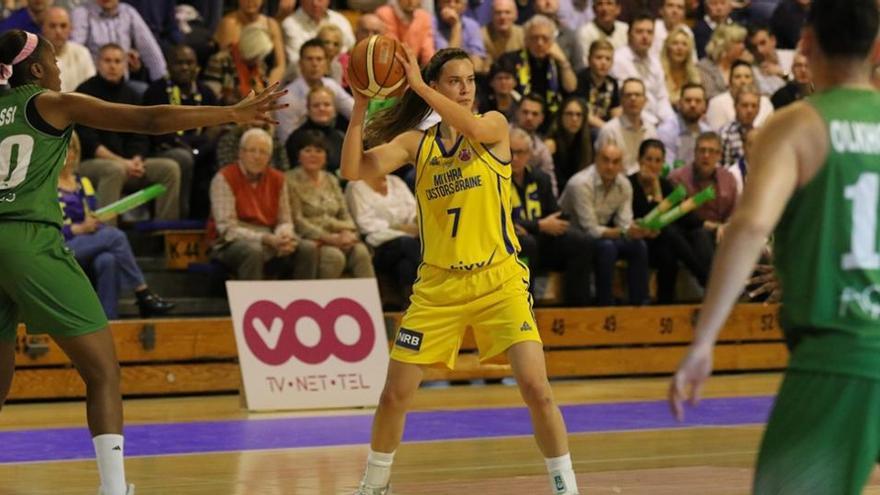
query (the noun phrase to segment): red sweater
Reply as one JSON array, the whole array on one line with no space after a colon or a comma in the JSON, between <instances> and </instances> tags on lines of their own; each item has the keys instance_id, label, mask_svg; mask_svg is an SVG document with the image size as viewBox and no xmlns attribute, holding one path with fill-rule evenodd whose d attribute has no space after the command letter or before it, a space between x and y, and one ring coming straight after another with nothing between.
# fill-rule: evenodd
<instances>
[{"instance_id":1,"label":"red sweater","mask_svg":"<svg viewBox=\"0 0 880 495\"><path fill-rule=\"evenodd\" d=\"M279 208L278 199L285 184L285 177L280 171L270 168L265 171L257 183L251 183L238 164L229 164L218 172L223 175L233 192L235 199L235 205L238 220L245 223L273 228L277 225ZM208 236L211 241L215 240L218 236L214 219L210 218L208 224Z\"/></svg>"}]
</instances>

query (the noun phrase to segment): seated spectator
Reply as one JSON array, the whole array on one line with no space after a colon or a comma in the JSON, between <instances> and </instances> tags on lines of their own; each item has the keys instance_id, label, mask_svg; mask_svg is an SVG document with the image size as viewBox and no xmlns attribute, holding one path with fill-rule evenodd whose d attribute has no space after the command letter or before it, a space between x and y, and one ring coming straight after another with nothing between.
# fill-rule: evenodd
<instances>
[{"instance_id":1,"label":"seated spectator","mask_svg":"<svg viewBox=\"0 0 880 495\"><path fill-rule=\"evenodd\" d=\"M556 28L554 22L542 15L536 15L524 25L525 37L525 49L519 52L510 52L503 55L498 61L517 66L517 91L522 94L528 92L540 95L546 103L546 113L552 116L558 109L563 97L563 93L574 91L577 85L577 80L571 65L554 40Z\"/></svg>"},{"instance_id":2,"label":"seated spectator","mask_svg":"<svg viewBox=\"0 0 880 495\"><path fill-rule=\"evenodd\" d=\"M16 10L0 22L0 33L14 29L19 29L39 35L42 34L42 28L47 10L52 4L51 0L27 0L24 6Z\"/></svg>"},{"instance_id":3,"label":"seated spectator","mask_svg":"<svg viewBox=\"0 0 880 495\"><path fill-rule=\"evenodd\" d=\"M577 77L578 82L575 94L586 99L589 110L588 120L591 127L596 132L610 120L615 117L619 116L621 112L618 82L615 78L609 75L612 66L614 54L614 47L606 40L597 40L590 46L588 60L588 67L578 72Z\"/></svg>"},{"instance_id":4,"label":"seated spectator","mask_svg":"<svg viewBox=\"0 0 880 495\"><path fill-rule=\"evenodd\" d=\"M327 55L320 40L312 39L303 44L299 61L300 71L299 77L285 87L288 94L279 99L279 103L287 103L290 107L276 111L276 118L279 123L277 130L279 140L286 142L291 133L306 121L308 112L306 104L306 97L311 89L318 86L322 86L329 89L334 95L334 104L336 111L349 119L353 106L353 98L334 80L325 76L327 69Z\"/></svg>"},{"instance_id":5,"label":"seated spectator","mask_svg":"<svg viewBox=\"0 0 880 495\"><path fill-rule=\"evenodd\" d=\"M678 105L677 118L671 122L666 122L657 129L658 137L664 144L666 150L665 155L667 161L674 169L693 162L695 145L698 136L712 129L703 119L706 112L707 104L703 87L698 84L687 84L682 89Z\"/></svg>"},{"instance_id":6,"label":"seated spectator","mask_svg":"<svg viewBox=\"0 0 880 495\"><path fill-rule=\"evenodd\" d=\"M343 14L328 8L330 4L329 0L302 0L298 9L291 15L285 18L281 24L286 42L285 47L289 63L293 66L298 65L300 54L300 48L306 41L318 37L318 32L323 25L331 25L337 27L341 35L341 45L337 48L341 51L348 51L353 48L355 40L351 24Z\"/></svg>"},{"instance_id":7,"label":"seated spectator","mask_svg":"<svg viewBox=\"0 0 880 495\"><path fill-rule=\"evenodd\" d=\"M289 162L296 163L299 152L303 146L304 140L311 131L316 131L321 133L328 143L326 171L336 176L340 165L340 158L344 133L336 128L336 112L333 101L334 95L330 90L322 86L318 86L309 91L307 98L308 113L306 122L291 134L285 144Z\"/></svg>"},{"instance_id":8,"label":"seated spectator","mask_svg":"<svg viewBox=\"0 0 880 495\"><path fill-rule=\"evenodd\" d=\"M643 239L650 234L633 223L632 206L632 186L623 173L623 152L615 143L608 143L599 147L595 164L575 174L568 182L560 200L561 209L577 225L593 239L595 266L595 282L598 306L613 306L612 283L616 262L620 259L627 260L627 286L630 305L641 305L648 302L648 258L647 247Z\"/></svg>"},{"instance_id":9,"label":"seated spectator","mask_svg":"<svg viewBox=\"0 0 880 495\"><path fill-rule=\"evenodd\" d=\"M359 239L356 225L349 212L337 178L325 171L329 146L322 134L317 131L307 131L302 139L302 146L294 163L296 167L285 174L290 196L291 209L297 229L304 238L318 242L319 248L318 279L336 279L347 273L356 278L373 278L374 274L372 261L368 248Z\"/></svg>"},{"instance_id":10,"label":"seated spectator","mask_svg":"<svg viewBox=\"0 0 880 495\"><path fill-rule=\"evenodd\" d=\"M218 27L214 37L220 50L232 51L233 47L237 46L241 49L240 43L244 29L250 26L260 29L266 33L271 41L272 49L268 52L273 54L272 63L266 75L267 85L281 81L286 71L286 63L285 48L281 28L276 20L261 13L263 0L238 0L238 8L223 17Z\"/></svg>"},{"instance_id":11,"label":"seated spectator","mask_svg":"<svg viewBox=\"0 0 880 495\"><path fill-rule=\"evenodd\" d=\"M760 95L755 85L746 85L738 91L735 98L735 119L720 129L719 133L722 143L722 156L721 163L723 167L731 168L735 166L745 157L745 139L747 134L754 129L757 114Z\"/></svg>"},{"instance_id":12,"label":"seated spectator","mask_svg":"<svg viewBox=\"0 0 880 495\"><path fill-rule=\"evenodd\" d=\"M559 190L556 183L556 176L554 170L554 164L550 150L544 142L538 132L545 119L545 109L543 100L535 94L527 94L521 99L516 115L515 126L525 131L532 138L531 157L528 164L532 170L540 170L549 176L554 195L558 195Z\"/></svg>"},{"instance_id":13,"label":"seated spectator","mask_svg":"<svg viewBox=\"0 0 880 495\"><path fill-rule=\"evenodd\" d=\"M690 84L701 84L700 73L696 67L693 56L693 38L681 29L675 29L667 36L660 58L665 76L665 82L671 105L676 106L683 87Z\"/></svg>"},{"instance_id":14,"label":"seated spectator","mask_svg":"<svg viewBox=\"0 0 880 495\"><path fill-rule=\"evenodd\" d=\"M734 63L743 56L745 49L744 42L747 30L737 25L721 26L714 31L709 43L706 47L706 58L702 58L697 64L703 86L708 100L727 90L729 86L729 76Z\"/></svg>"},{"instance_id":15,"label":"seated spectator","mask_svg":"<svg viewBox=\"0 0 880 495\"><path fill-rule=\"evenodd\" d=\"M348 206L361 234L369 246L374 249L373 262L376 272L386 274L395 280L403 293L406 307L412 292L412 286L417 277L417 270L421 263L420 230L416 222L417 208L415 197L403 180L395 175L349 182L345 191Z\"/></svg>"},{"instance_id":16,"label":"seated spectator","mask_svg":"<svg viewBox=\"0 0 880 495\"><path fill-rule=\"evenodd\" d=\"M562 23L570 29L576 32L579 27L592 21L595 16L592 6L592 0L560 0L559 16Z\"/></svg>"},{"instance_id":17,"label":"seated spectator","mask_svg":"<svg viewBox=\"0 0 880 495\"><path fill-rule=\"evenodd\" d=\"M712 129L718 131L735 119L734 100L734 96L744 88L755 84L754 72L751 65L743 61L738 61L731 67L730 82L730 89L710 99L705 119ZM758 114L754 122L755 127L760 127L773 112L773 106L769 98L759 93L759 105Z\"/></svg>"},{"instance_id":18,"label":"seated spectator","mask_svg":"<svg viewBox=\"0 0 880 495\"><path fill-rule=\"evenodd\" d=\"M607 40L615 50L621 48L628 43L628 25L618 20L621 10L619 0L593 0L593 7L595 15L594 19L588 23L581 26L577 29L577 36L583 54L589 52L594 42L598 40Z\"/></svg>"},{"instance_id":19,"label":"seated spectator","mask_svg":"<svg viewBox=\"0 0 880 495\"><path fill-rule=\"evenodd\" d=\"M702 222L693 212L686 215L660 231L659 235L649 235L646 239L651 267L657 268L657 303L662 304L673 304L675 300L677 276L679 263L683 264L696 279L701 286L705 287L709 272L713 248L710 237L702 227ZM647 139L641 145L639 151L639 172L628 176L633 190L633 216L637 219L641 219L657 206L665 197L672 193L675 186L667 179L661 176L665 160L663 143L655 139Z\"/></svg>"},{"instance_id":20,"label":"seated spectator","mask_svg":"<svg viewBox=\"0 0 880 495\"><path fill-rule=\"evenodd\" d=\"M642 117L655 126L664 121L675 117L670 103L665 81L664 70L659 59L651 54L650 49L652 44L654 24L653 18L645 13L636 15L629 27L629 41L627 45L615 51L611 74L618 80L624 80L632 78L640 79L645 86L647 99Z\"/></svg>"},{"instance_id":21,"label":"seated spectator","mask_svg":"<svg viewBox=\"0 0 880 495\"><path fill-rule=\"evenodd\" d=\"M61 92L70 92L76 89L79 85L95 75L96 69L90 52L85 46L69 40L72 29L68 13L65 9L58 7L50 7L43 18L42 35L53 44L60 72Z\"/></svg>"},{"instance_id":22,"label":"seated spectator","mask_svg":"<svg viewBox=\"0 0 880 495\"><path fill-rule=\"evenodd\" d=\"M504 53L524 50L525 45L523 28L515 23L517 16L517 8L515 0L492 0L492 17L491 22L481 28L482 40L487 53L487 64L494 64Z\"/></svg>"},{"instance_id":23,"label":"seated spectator","mask_svg":"<svg viewBox=\"0 0 880 495\"><path fill-rule=\"evenodd\" d=\"M289 279L314 279L316 275L318 250L315 242L299 238L295 233L290 210L289 193L282 172L269 168L269 158L272 152L272 138L266 131L253 127L241 136L239 160L220 169L212 181L210 191L212 212L208 227L211 257L226 266L240 280Z\"/></svg>"},{"instance_id":24,"label":"seated spectator","mask_svg":"<svg viewBox=\"0 0 880 495\"><path fill-rule=\"evenodd\" d=\"M238 125L225 128L217 140L216 155L216 164L221 167L229 164L236 163L240 154L240 147L241 139L244 133L253 128L260 128L272 135L272 143L270 161L270 165L274 170L285 171L289 170L291 166L284 143L279 140L273 126L265 124L263 125Z\"/></svg>"},{"instance_id":25,"label":"seated spectator","mask_svg":"<svg viewBox=\"0 0 880 495\"><path fill-rule=\"evenodd\" d=\"M459 48L464 50L469 54L476 73L485 73L488 69L486 62L486 52L480 31L480 26L475 20L465 16L466 0L438 0L435 4L435 14L432 18L435 49L454 48Z\"/></svg>"},{"instance_id":26,"label":"seated spectator","mask_svg":"<svg viewBox=\"0 0 880 495\"><path fill-rule=\"evenodd\" d=\"M230 45L227 49L221 50L211 56L203 73L203 81L213 92L216 98L224 105L233 105L245 97L252 91L258 92L265 89L269 70L265 60L272 53L273 47L271 37L268 31L255 24L251 24L242 30L238 43Z\"/></svg>"},{"instance_id":27,"label":"seated spectator","mask_svg":"<svg viewBox=\"0 0 880 495\"><path fill-rule=\"evenodd\" d=\"M655 20L654 36L651 51L655 56L660 57L666 43L668 36L675 31L681 31L690 38L690 43L692 59L696 60L696 50L693 32L685 21L686 9L686 5L685 0L664 0L663 5L660 11L661 17Z\"/></svg>"},{"instance_id":28,"label":"seated spectator","mask_svg":"<svg viewBox=\"0 0 880 495\"><path fill-rule=\"evenodd\" d=\"M161 47L163 52L166 52L174 46L184 42L183 35L180 30L178 22L176 18L175 11L177 4L177 0L123 0L128 4L134 7L142 17L144 21Z\"/></svg>"},{"instance_id":29,"label":"seated spectator","mask_svg":"<svg viewBox=\"0 0 880 495\"><path fill-rule=\"evenodd\" d=\"M645 86L639 79L626 79L621 88L622 114L612 119L601 128L596 145L597 149L603 148L606 144L613 143L623 152L624 173L628 175L634 173L638 170L638 150L641 143L645 139L658 137L655 126L642 118L642 112L646 103Z\"/></svg>"},{"instance_id":30,"label":"seated spectator","mask_svg":"<svg viewBox=\"0 0 880 495\"><path fill-rule=\"evenodd\" d=\"M121 47L128 61L130 78L142 81L150 81L159 79L167 73L166 61L159 45L149 28L135 8L118 0L93 0L76 8L71 13L73 30L71 40L87 47L96 61L100 58L100 49L107 44L113 43Z\"/></svg>"},{"instance_id":31,"label":"seated spectator","mask_svg":"<svg viewBox=\"0 0 880 495\"><path fill-rule=\"evenodd\" d=\"M359 16L354 34L356 43L373 35L380 35L385 33L386 28L384 23L379 17L372 13L364 13ZM348 65L350 61L350 51L344 51L339 55L338 59L342 76L342 86L348 89L347 75Z\"/></svg>"},{"instance_id":32,"label":"seated spectator","mask_svg":"<svg viewBox=\"0 0 880 495\"><path fill-rule=\"evenodd\" d=\"M215 106L217 102L211 90L197 82L199 70L195 52L188 46L178 45L169 52L169 76L155 82L146 90L143 101L144 105L158 105ZM190 202L196 159L200 156L209 156L213 143L203 127L175 133L151 137L153 150L158 156L172 159L178 164L180 171L180 218L189 218ZM207 168L208 164L202 163L202 168Z\"/></svg>"},{"instance_id":33,"label":"seated spectator","mask_svg":"<svg viewBox=\"0 0 880 495\"><path fill-rule=\"evenodd\" d=\"M488 91L477 91L478 108L480 113L484 113L495 110L501 112L510 121L514 121L521 95L515 90L516 82L515 78L516 68L511 65L497 62L492 64L488 76Z\"/></svg>"},{"instance_id":34,"label":"seated spectator","mask_svg":"<svg viewBox=\"0 0 880 495\"><path fill-rule=\"evenodd\" d=\"M166 301L151 291L145 282L143 274L137 264L126 235L115 227L103 224L91 213L99 207L91 182L76 173L80 158L80 142L74 133L67 151L67 159L59 177L58 192L63 218L62 232L66 243L83 269L91 275L100 302L108 319L116 319L120 291L134 290L141 316L145 318L166 314L174 308L174 304Z\"/></svg>"},{"instance_id":35,"label":"seated spectator","mask_svg":"<svg viewBox=\"0 0 880 495\"><path fill-rule=\"evenodd\" d=\"M534 275L540 269L565 270L563 297L566 306L587 306L590 301L590 280L592 261L592 241L588 235L562 218L548 175L538 170L533 170L527 166L531 151L531 138L523 129L513 128L510 133L512 183L511 194L511 214L521 249L520 255L530 266L530 287L534 287Z\"/></svg>"},{"instance_id":36,"label":"seated spectator","mask_svg":"<svg viewBox=\"0 0 880 495\"><path fill-rule=\"evenodd\" d=\"M682 184L686 187L688 196L692 196L709 186L713 186L715 191L715 199L704 204L696 210L696 214L703 222L703 228L712 235L713 243L719 241L723 233L723 228L730 217L737 202L737 189L735 177L727 170L719 165L722 153L720 136L714 132L708 132L700 135L697 140L695 151L695 158L693 164L677 169L670 173L668 177L674 185Z\"/></svg>"},{"instance_id":37,"label":"seated spectator","mask_svg":"<svg viewBox=\"0 0 880 495\"><path fill-rule=\"evenodd\" d=\"M759 89L763 95L772 95L785 85L787 76L793 62L794 50L778 50L776 37L767 25L757 24L749 28L747 39L747 46L756 64L755 77Z\"/></svg>"},{"instance_id":38,"label":"seated spectator","mask_svg":"<svg viewBox=\"0 0 880 495\"><path fill-rule=\"evenodd\" d=\"M780 48L787 49L796 49L801 36L801 32L805 24L807 14L810 4L810 0L780 0L776 8L773 12L770 23L774 34L778 40Z\"/></svg>"},{"instance_id":39,"label":"seated spectator","mask_svg":"<svg viewBox=\"0 0 880 495\"><path fill-rule=\"evenodd\" d=\"M425 66L436 51L432 24L433 22L431 14L420 6L420 0L389 0L387 4L376 9L375 13L384 23L386 27L385 35L392 37L410 47L419 61L420 65Z\"/></svg>"},{"instance_id":40,"label":"seated spectator","mask_svg":"<svg viewBox=\"0 0 880 495\"><path fill-rule=\"evenodd\" d=\"M560 17L560 0L534 0L535 13L545 16L553 22L556 28L556 33L555 42L570 63L575 71L585 67L585 58L577 38L575 31L570 28L564 23Z\"/></svg>"},{"instance_id":41,"label":"seated spectator","mask_svg":"<svg viewBox=\"0 0 880 495\"><path fill-rule=\"evenodd\" d=\"M343 77L342 66L339 60L343 47L343 35L341 30L336 26L332 24L325 24L319 28L316 38L321 42L325 50L328 62L328 69L326 75L341 85L343 81Z\"/></svg>"},{"instance_id":42,"label":"seated spectator","mask_svg":"<svg viewBox=\"0 0 880 495\"><path fill-rule=\"evenodd\" d=\"M693 31L694 32L696 48L698 57L702 59L708 55L708 44L719 26L730 26L734 24L734 20L730 17L733 8L731 0L705 0L705 14L696 24Z\"/></svg>"},{"instance_id":43,"label":"seated spectator","mask_svg":"<svg viewBox=\"0 0 880 495\"><path fill-rule=\"evenodd\" d=\"M814 89L810 68L806 58L802 53L797 53L794 57L791 70L792 80L772 95L771 99L774 109L778 110L794 102L802 99L813 93Z\"/></svg>"},{"instance_id":44,"label":"seated spectator","mask_svg":"<svg viewBox=\"0 0 880 495\"><path fill-rule=\"evenodd\" d=\"M563 103L561 111L557 113L547 137L544 142L552 154L557 187L561 191L571 176L593 163L592 140L587 118L588 111L585 103L582 99L575 97L569 97Z\"/></svg>"},{"instance_id":45,"label":"seated spectator","mask_svg":"<svg viewBox=\"0 0 880 495\"><path fill-rule=\"evenodd\" d=\"M169 158L149 157L150 145L149 138L145 135L98 130L78 124L77 129L82 140L83 154L86 159L80 166L81 173L97 185L97 197L100 204L107 205L119 199L124 190L138 190L158 182L167 188L167 192L156 200L156 220L177 220L180 214L180 189L181 173L179 165ZM117 44L108 44L101 48L97 66L98 74L81 84L76 91L114 103L141 105L141 98L125 79L125 51Z\"/></svg>"}]
</instances>

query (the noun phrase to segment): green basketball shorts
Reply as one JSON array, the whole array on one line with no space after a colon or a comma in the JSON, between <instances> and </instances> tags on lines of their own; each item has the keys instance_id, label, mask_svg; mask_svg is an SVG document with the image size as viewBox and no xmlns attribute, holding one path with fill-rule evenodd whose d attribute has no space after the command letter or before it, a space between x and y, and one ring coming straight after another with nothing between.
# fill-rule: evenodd
<instances>
[{"instance_id":1,"label":"green basketball shorts","mask_svg":"<svg viewBox=\"0 0 880 495\"><path fill-rule=\"evenodd\" d=\"M72 337L96 331L107 326L107 320L93 287L71 252L64 244L63 238L58 228L51 225L33 222L0 222L0 341L9 342L15 340L17 324L22 321L26 324L28 333L45 333L61 337Z\"/></svg>"},{"instance_id":2,"label":"green basketball shorts","mask_svg":"<svg viewBox=\"0 0 880 495\"><path fill-rule=\"evenodd\" d=\"M880 455L880 380L838 374L789 369L786 374L773 408L760 448L754 483L754 495L859 495Z\"/></svg>"}]
</instances>

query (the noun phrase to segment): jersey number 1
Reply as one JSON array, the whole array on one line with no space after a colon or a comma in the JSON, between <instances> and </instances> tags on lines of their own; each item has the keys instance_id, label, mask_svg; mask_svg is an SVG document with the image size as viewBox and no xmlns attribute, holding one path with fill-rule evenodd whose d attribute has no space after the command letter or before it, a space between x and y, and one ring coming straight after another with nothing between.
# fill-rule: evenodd
<instances>
[{"instance_id":1,"label":"jersey number 1","mask_svg":"<svg viewBox=\"0 0 880 495\"><path fill-rule=\"evenodd\" d=\"M10 136L0 141L0 190L9 189L13 188L21 184L25 180L28 168L30 164L33 150L33 138L25 134L19 134Z\"/></svg>"},{"instance_id":2,"label":"jersey number 1","mask_svg":"<svg viewBox=\"0 0 880 495\"><path fill-rule=\"evenodd\" d=\"M842 267L846 270L861 269L868 270L880 268L880 255L877 251L877 222L878 200L880 200L880 173L862 173L855 183L845 188L844 193L845 197L853 202L852 215L851 250L842 256Z\"/></svg>"}]
</instances>

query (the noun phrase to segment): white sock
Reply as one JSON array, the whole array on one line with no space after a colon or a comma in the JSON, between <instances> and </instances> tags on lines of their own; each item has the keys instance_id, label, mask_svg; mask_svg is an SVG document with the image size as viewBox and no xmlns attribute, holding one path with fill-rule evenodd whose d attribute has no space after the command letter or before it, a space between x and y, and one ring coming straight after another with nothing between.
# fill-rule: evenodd
<instances>
[{"instance_id":1,"label":"white sock","mask_svg":"<svg viewBox=\"0 0 880 495\"><path fill-rule=\"evenodd\" d=\"M104 434L93 437L93 441L101 484L101 495L126 495L127 487L125 476L123 456L124 450L124 436L116 434Z\"/></svg>"},{"instance_id":2,"label":"white sock","mask_svg":"<svg viewBox=\"0 0 880 495\"><path fill-rule=\"evenodd\" d=\"M554 495L578 495L578 490L571 460L570 454L566 454L562 456L553 458L545 458L545 462L550 478L551 490Z\"/></svg>"},{"instance_id":3,"label":"white sock","mask_svg":"<svg viewBox=\"0 0 880 495\"><path fill-rule=\"evenodd\" d=\"M391 473L391 466L393 462L394 452L390 453L385 453L375 452L371 449L368 454L367 465L363 482L366 487L371 488L383 488L388 485Z\"/></svg>"}]
</instances>

